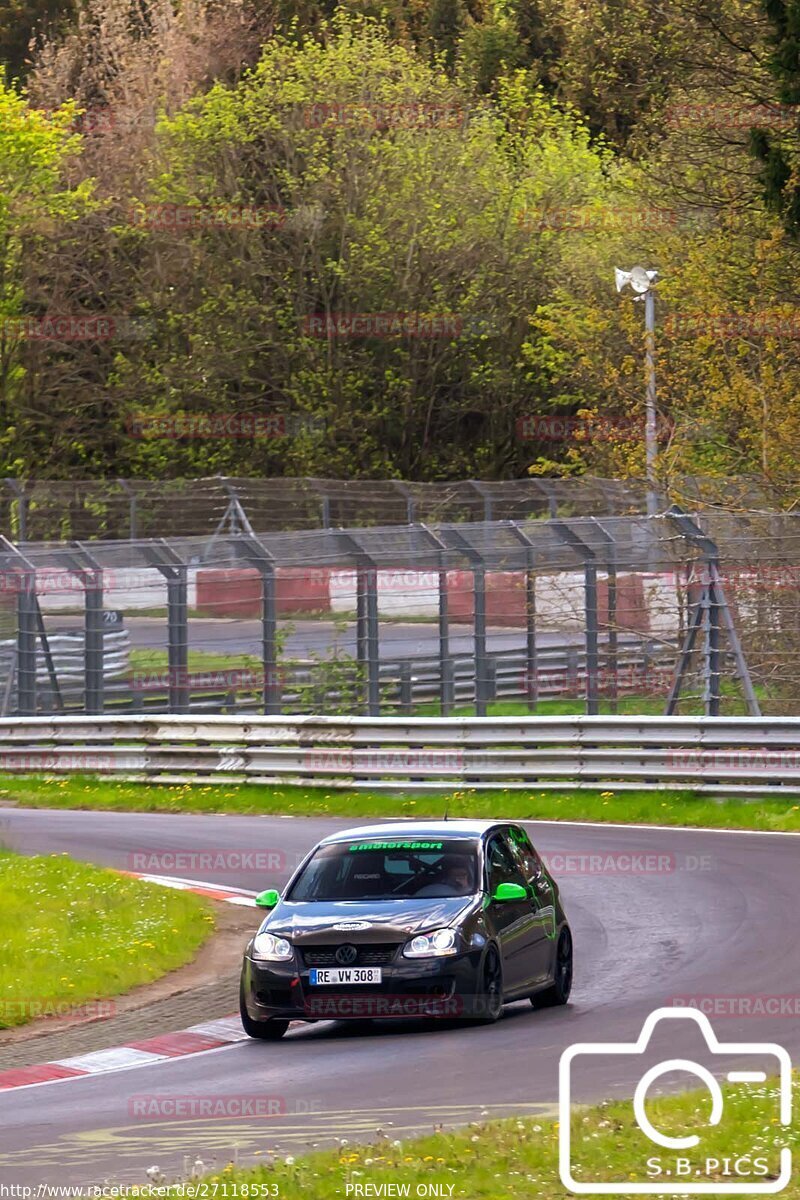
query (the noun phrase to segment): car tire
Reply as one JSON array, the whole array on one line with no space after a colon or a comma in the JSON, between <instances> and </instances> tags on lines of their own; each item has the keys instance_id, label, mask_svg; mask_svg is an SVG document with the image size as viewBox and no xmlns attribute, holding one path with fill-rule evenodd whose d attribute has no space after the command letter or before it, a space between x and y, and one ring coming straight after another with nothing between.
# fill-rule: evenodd
<instances>
[{"instance_id":1,"label":"car tire","mask_svg":"<svg viewBox=\"0 0 800 1200\"><path fill-rule=\"evenodd\" d=\"M532 1006L536 1009L540 1009L565 1005L568 1001L571 991L573 975L573 945L570 930L564 927L560 935L556 951L553 984L546 989L535 994L530 998Z\"/></svg>"},{"instance_id":2,"label":"car tire","mask_svg":"<svg viewBox=\"0 0 800 1200\"><path fill-rule=\"evenodd\" d=\"M245 1032L249 1037L258 1040L276 1041L282 1038L288 1028L289 1023L288 1019L273 1018L262 1021L254 1020L248 1014L243 994L240 993L240 1013L242 1025Z\"/></svg>"},{"instance_id":3,"label":"car tire","mask_svg":"<svg viewBox=\"0 0 800 1200\"><path fill-rule=\"evenodd\" d=\"M502 965L499 953L495 946L490 946L485 956L482 969L480 987L476 994L480 1016L476 1016L476 1023L483 1025L493 1024L500 1018L503 1008L503 980Z\"/></svg>"}]
</instances>

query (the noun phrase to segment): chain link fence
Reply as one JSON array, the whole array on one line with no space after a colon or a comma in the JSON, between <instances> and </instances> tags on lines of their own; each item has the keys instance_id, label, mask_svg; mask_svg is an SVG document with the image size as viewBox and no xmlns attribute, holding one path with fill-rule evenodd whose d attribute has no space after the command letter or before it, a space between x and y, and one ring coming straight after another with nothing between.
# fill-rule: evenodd
<instances>
[{"instance_id":1,"label":"chain link fence","mask_svg":"<svg viewBox=\"0 0 800 1200\"><path fill-rule=\"evenodd\" d=\"M647 511L645 482L641 480L610 480L584 476L572 479L526 479L495 482L469 481L438 483L416 483L393 480L322 480L303 478L250 479L214 478L183 480L23 481L6 479L0 487L0 532L13 541L124 539L203 536L217 531L266 533L271 531L414 523L463 522L633 515ZM772 486L762 480L690 477L669 481L658 497L662 511L674 502L689 511L718 508L731 511L791 509L800 499L800 485Z\"/></svg>"}]
</instances>

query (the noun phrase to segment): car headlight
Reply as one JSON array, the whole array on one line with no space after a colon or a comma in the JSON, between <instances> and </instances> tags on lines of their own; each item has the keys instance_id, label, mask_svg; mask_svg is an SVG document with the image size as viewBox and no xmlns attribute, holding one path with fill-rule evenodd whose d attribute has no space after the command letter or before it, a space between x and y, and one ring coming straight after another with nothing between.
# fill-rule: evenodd
<instances>
[{"instance_id":1,"label":"car headlight","mask_svg":"<svg viewBox=\"0 0 800 1200\"><path fill-rule=\"evenodd\" d=\"M403 951L403 956L411 958L419 958L451 955L456 953L456 935L454 930L450 928L442 928L427 934L416 936L407 943Z\"/></svg>"},{"instance_id":2,"label":"car headlight","mask_svg":"<svg viewBox=\"0 0 800 1200\"><path fill-rule=\"evenodd\" d=\"M253 943L253 957L269 961L289 961L293 955L293 949L291 943L287 940L267 932L260 932L255 937Z\"/></svg>"}]
</instances>

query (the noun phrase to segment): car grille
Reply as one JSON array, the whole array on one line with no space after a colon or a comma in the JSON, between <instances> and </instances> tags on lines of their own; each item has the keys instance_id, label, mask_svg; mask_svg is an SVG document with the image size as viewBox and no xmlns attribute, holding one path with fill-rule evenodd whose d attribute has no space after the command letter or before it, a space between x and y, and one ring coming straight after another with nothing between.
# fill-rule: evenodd
<instances>
[{"instance_id":1,"label":"car grille","mask_svg":"<svg viewBox=\"0 0 800 1200\"><path fill-rule=\"evenodd\" d=\"M368 944L355 946L359 954L354 963L347 965L362 966L375 966L388 964L393 958L398 948L398 944ZM311 967L336 967L340 965L335 958L337 947L328 945L322 946L306 945L300 947L305 965Z\"/></svg>"}]
</instances>

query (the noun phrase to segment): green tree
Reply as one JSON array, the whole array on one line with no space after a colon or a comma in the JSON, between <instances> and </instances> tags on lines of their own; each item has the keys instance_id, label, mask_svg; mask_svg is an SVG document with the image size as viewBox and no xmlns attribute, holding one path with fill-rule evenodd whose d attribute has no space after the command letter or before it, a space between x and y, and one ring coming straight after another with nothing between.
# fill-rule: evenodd
<instances>
[{"instance_id":1,"label":"green tree","mask_svg":"<svg viewBox=\"0 0 800 1200\"><path fill-rule=\"evenodd\" d=\"M0 0L0 63L5 69L9 79L23 78L30 67L31 55L31 42L35 38L64 28L75 13L71 0Z\"/></svg>"},{"instance_id":2,"label":"green tree","mask_svg":"<svg viewBox=\"0 0 800 1200\"><path fill-rule=\"evenodd\" d=\"M67 177L67 167L78 151L80 140L71 130L75 120L75 105L68 104L49 115L31 108L21 96L0 78L0 457L6 458L2 468L7 474L29 469L26 462L7 457L9 448L15 445L18 421L24 420L24 406L35 402L28 392L25 362L31 328L25 323L44 314L28 305L23 286L25 260L48 242L63 224L74 220L90 204L91 184L87 179L72 187Z\"/></svg>"},{"instance_id":3,"label":"green tree","mask_svg":"<svg viewBox=\"0 0 800 1200\"><path fill-rule=\"evenodd\" d=\"M520 354L530 314L548 293L560 265L553 240L541 227L541 210L602 192L605 162L578 121L564 115L521 76L502 83L495 107L476 107L440 69L393 42L377 24L341 18L322 40L270 42L257 69L235 88L219 86L161 127L163 168L145 202L175 203L206 209L221 202L285 216L260 228L206 228L179 233L135 228L123 235L159 263L135 301L153 319L154 340L130 348L115 370L114 387L120 413L285 412L301 425L292 438L180 442L168 448L175 473L349 473L441 477L521 469L527 448L516 440L516 420L534 407ZM425 336L337 335L336 322L342 315L414 313L433 320ZM130 444L131 468L146 474L162 462L163 441Z\"/></svg>"},{"instance_id":4,"label":"green tree","mask_svg":"<svg viewBox=\"0 0 800 1200\"><path fill-rule=\"evenodd\" d=\"M800 0L761 0L761 6L770 24L769 49L767 67L775 82L777 103L787 108L783 111L793 117L780 128L759 127L753 129L751 135L751 150L761 166L760 176L765 199L770 209L780 215L786 229L795 237L800 236L800 120L797 115L800 102Z\"/></svg>"}]
</instances>

